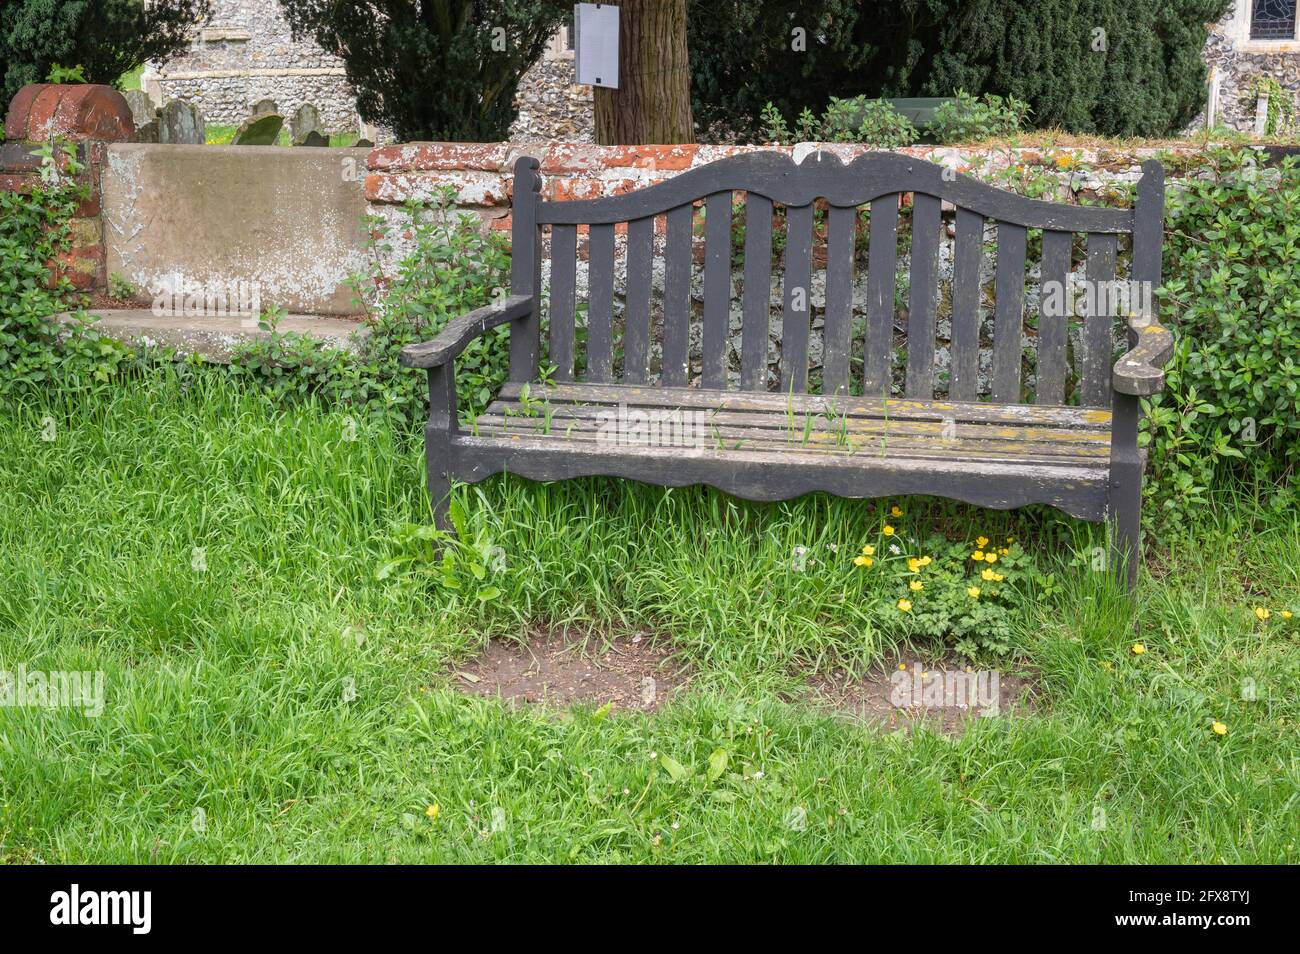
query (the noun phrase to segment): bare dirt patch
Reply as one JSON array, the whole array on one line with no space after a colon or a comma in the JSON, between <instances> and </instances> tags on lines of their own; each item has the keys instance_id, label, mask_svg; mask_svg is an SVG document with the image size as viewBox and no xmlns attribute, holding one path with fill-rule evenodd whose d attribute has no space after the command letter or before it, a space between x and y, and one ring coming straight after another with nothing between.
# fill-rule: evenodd
<instances>
[{"instance_id":1,"label":"bare dirt patch","mask_svg":"<svg viewBox=\"0 0 1300 954\"><path fill-rule=\"evenodd\" d=\"M1022 717L1035 712L1033 676L1022 672L979 670L961 665L955 657L925 662L904 657L891 666L874 669L859 678L842 671L816 677L809 685L806 701L812 705L837 710L858 721L877 724L883 728L909 730L921 721L946 734L961 735L975 719L998 716Z\"/></svg>"},{"instance_id":2,"label":"bare dirt patch","mask_svg":"<svg viewBox=\"0 0 1300 954\"><path fill-rule=\"evenodd\" d=\"M614 710L654 711L690 678L689 668L672 659L671 650L645 633L588 636L573 631L537 629L523 642L494 638L483 653L452 673L452 682L465 694L501 699L512 704L539 704L559 708L579 702L601 705L614 702Z\"/></svg>"}]
</instances>

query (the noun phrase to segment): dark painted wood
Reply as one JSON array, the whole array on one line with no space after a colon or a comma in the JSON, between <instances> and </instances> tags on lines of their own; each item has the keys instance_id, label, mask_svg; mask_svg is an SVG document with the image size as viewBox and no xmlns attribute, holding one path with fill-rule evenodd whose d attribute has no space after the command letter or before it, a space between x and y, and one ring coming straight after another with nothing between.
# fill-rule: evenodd
<instances>
[{"instance_id":1,"label":"dark painted wood","mask_svg":"<svg viewBox=\"0 0 1300 954\"><path fill-rule=\"evenodd\" d=\"M980 271L983 249L984 217L967 209L957 209L955 217L954 264L950 349L951 353L949 395L954 400L968 401L976 399L979 393Z\"/></svg>"},{"instance_id":2,"label":"dark painted wood","mask_svg":"<svg viewBox=\"0 0 1300 954\"><path fill-rule=\"evenodd\" d=\"M668 212L666 220L663 363L661 377L665 386L684 386L689 383L689 327L691 308L690 292L692 253L693 206L689 202Z\"/></svg>"},{"instance_id":3,"label":"dark painted wood","mask_svg":"<svg viewBox=\"0 0 1300 954\"><path fill-rule=\"evenodd\" d=\"M513 173L512 247L511 266L511 294L532 297L532 305L528 314L511 328L509 378L514 381L526 381L535 378L538 372L540 344L540 310L538 296L540 292L541 230L539 219L541 179L537 172L539 165L538 159L524 156L515 161Z\"/></svg>"},{"instance_id":4,"label":"dark painted wood","mask_svg":"<svg viewBox=\"0 0 1300 954\"><path fill-rule=\"evenodd\" d=\"M606 382L612 379L613 305L614 289L614 246L615 230L612 224L592 225L589 232L589 296L587 316L587 358L586 381Z\"/></svg>"},{"instance_id":5,"label":"dark painted wood","mask_svg":"<svg viewBox=\"0 0 1300 954\"><path fill-rule=\"evenodd\" d=\"M707 196L705 212L704 304L702 338L702 383L705 388L722 388L726 386L727 368L728 326L731 300L730 261L732 206L732 192L724 191Z\"/></svg>"},{"instance_id":6,"label":"dark painted wood","mask_svg":"<svg viewBox=\"0 0 1300 954\"><path fill-rule=\"evenodd\" d=\"M928 398L933 396L934 386L935 328L936 299L938 287L938 254L940 219L940 200L933 196L918 193L914 195L913 210L911 262L911 286L909 292L909 314L907 324L907 350L906 393L909 398Z\"/></svg>"},{"instance_id":7,"label":"dark painted wood","mask_svg":"<svg viewBox=\"0 0 1300 954\"><path fill-rule=\"evenodd\" d=\"M549 321L550 337L550 362L556 366L555 379L561 381L572 380L574 371L575 309L575 292L577 241L576 226L560 225L553 228L551 239L551 292Z\"/></svg>"},{"instance_id":8,"label":"dark painted wood","mask_svg":"<svg viewBox=\"0 0 1300 954\"><path fill-rule=\"evenodd\" d=\"M624 379L628 384L645 384L649 377L650 312L654 218L633 220L628 226L627 243L627 284L625 314Z\"/></svg>"},{"instance_id":9,"label":"dark painted wood","mask_svg":"<svg viewBox=\"0 0 1300 954\"><path fill-rule=\"evenodd\" d=\"M1080 365L1081 391L1081 403L1088 406L1109 407L1111 391L1110 373L1112 361L1115 317L1109 313L1110 307L1088 308L1089 313L1084 316ZM1116 273L1117 242L1114 235L1088 234L1086 270L1087 290L1093 302L1100 303L1107 297L1096 293L1101 284L1113 281ZM1092 311L1103 312L1096 315Z\"/></svg>"},{"instance_id":10,"label":"dark painted wood","mask_svg":"<svg viewBox=\"0 0 1300 954\"><path fill-rule=\"evenodd\" d=\"M1042 251L1039 325L1038 330L1035 399L1038 404L1063 404L1065 399L1068 337L1068 301L1071 291L1067 283L1071 262L1071 250L1073 237L1070 233L1047 231L1042 235Z\"/></svg>"},{"instance_id":11,"label":"dark painted wood","mask_svg":"<svg viewBox=\"0 0 1300 954\"><path fill-rule=\"evenodd\" d=\"M997 220L1015 222L1028 227L1076 232L1127 233L1133 229L1132 211L1051 203L1014 195L934 163L898 154L874 152L857 157L847 166L831 153L815 153L798 164L782 153L754 152L721 160L683 173L646 189L611 197L586 200L543 202L539 214L541 223L610 223L661 214L682 204L723 190L745 190L791 207L806 206L823 197L831 206L856 207L892 193L917 192L931 195Z\"/></svg>"},{"instance_id":12,"label":"dark painted wood","mask_svg":"<svg viewBox=\"0 0 1300 954\"><path fill-rule=\"evenodd\" d=\"M785 393L806 391L808 378L808 345L811 315L812 242L813 208L810 205L788 208L786 217L787 231L784 280L784 303L781 338L781 389Z\"/></svg>"},{"instance_id":13,"label":"dark painted wood","mask_svg":"<svg viewBox=\"0 0 1300 954\"><path fill-rule=\"evenodd\" d=\"M856 209L834 207L829 210L827 226L826 303L824 318L824 333L823 390L825 394L848 393L850 359L855 240Z\"/></svg>"},{"instance_id":14,"label":"dark painted wood","mask_svg":"<svg viewBox=\"0 0 1300 954\"><path fill-rule=\"evenodd\" d=\"M850 498L925 493L1003 509L1043 502L1082 519L1112 521L1119 576L1130 587L1136 581L1143 457L1138 448L1141 397L1159 390L1174 340L1152 310L1128 317L1131 350L1111 366L1111 316L1087 323L1081 348L1082 406L1066 406L1064 325L1047 315L1040 325L1037 404L1020 404L1026 228L1044 228L1043 281L1068 274L1070 232L1088 234L1088 279L1113 280L1118 234L1134 234L1134 280L1159 284L1163 209L1163 169L1146 162L1133 211L1053 205L1010 195L909 157L870 153L845 166L833 156L816 154L798 166L786 156L758 153L702 167L641 192L596 201L540 203L536 160L516 162L513 297L452 320L434 340L403 349L402 363L428 369L430 397L425 456L436 523L446 526L446 497L453 480L477 481L503 470L541 481L604 474L673 487L703 483L754 500L780 500L819 490ZM552 223L552 354L571 363L575 225L589 225L588 381L545 385L535 381L541 221ZM453 360L471 340L506 322L511 325L511 380L470 432L458 426ZM933 400L935 309L941 197L957 206L950 401ZM907 400L889 397L900 192L915 192L908 329ZM844 394L849 359L855 205L871 203L864 398ZM726 352L730 296L730 195L737 188L748 192L741 391L727 391ZM782 393L764 391L772 201L787 205ZM807 394L814 199L828 200L825 395ZM998 222L992 403L978 401L978 274L985 218ZM701 199L714 206L705 229L704 387L691 386L688 363L693 203ZM666 212L663 374L659 386L648 387L650 269L653 252L652 216ZM624 382L612 383L614 223L629 221ZM690 446L630 443L607 424L621 416L688 421L698 429Z\"/></svg>"},{"instance_id":15,"label":"dark painted wood","mask_svg":"<svg viewBox=\"0 0 1300 954\"><path fill-rule=\"evenodd\" d=\"M743 310L741 388L745 390L765 390L767 383L767 356L770 331L772 231L773 205L770 199L751 193L746 196L746 215L742 306Z\"/></svg>"},{"instance_id":16,"label":"dark painted wood","mask_svg":"<svg viewBox=\"0 0 1300 954\"><path fill-rule=\"evenodd\" d=\"M1026 230L1023 226L999 221L995 283L995 297L993 369L991 392L992 400L999 403L1019 403L1020 399L1026 246L1027 242Z\"/></svg>"},{"instance_id":17,"label":"dark painted wood","mask_svg":"<svg viewBox=\"0 0 1300 954\"><path fill-rule=\"evenodd\" d=\"M888 394L891 385L891 365L897 261L897 231L899 211L899 195L890 194L871 202L868 253L868 324L864 360L864 390L868 395Z\"/></svg>"}]
</instances>

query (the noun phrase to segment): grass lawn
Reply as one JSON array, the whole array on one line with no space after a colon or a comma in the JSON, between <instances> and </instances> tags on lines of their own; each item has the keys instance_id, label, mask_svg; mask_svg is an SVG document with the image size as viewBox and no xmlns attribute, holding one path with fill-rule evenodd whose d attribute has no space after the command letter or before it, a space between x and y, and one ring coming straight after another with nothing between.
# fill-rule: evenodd
<instances>
[{"instance_id":1,"label":"grass lawn","mask_svg":"<svg viewBox=\"0 0 1300 954\"><path fill-rule=\"evenodd\" d=\"M1279 614L1300 604L1300 516L1224 495L1202 513L1196 542L1156 553L1135 612L1079 554L1100 542L1096 530L1042 511L1004 515L925 500L904 500L903 530L1016 534L1056 581L1014 620L1022 659L999 666L1035 673L1037 713L978 720L963 734L886 732L793 700L810 671L894 663L941 647L900 650L894 621L863 610L849 556L880 527L880 505L815 497L783 505L750 505L701 488L667 492L603 479L545 487L500 478L460 492L472 531L505 556L491 581L502 593L486 602L404 573L377 581L403 523L427 521L420 436L312 408L280 412L261 398L203 379L140 383L106 398L0 410L0 670L103 670L107 703L98 718L73 709L0 707L0 862L496 861L1293 862L1300 860L1300 629ZM531 623L569 624L599 633L652 630L696 670L690 685L657 713L515 710L456 692L446 674L494 636L517 636ZM802 545L819 571L792 573L789 555ZM704 766L721 749L728 765L710 782ZM663 755L689 768L692 777L673 782Z\"/></svg>"},{"instance_id":2,"label":"grass lawn","mask_svg":"<svg viewBox=\"0 0 1300 954\"><path fill-rule=\"evenodd\" d=\"M231 125L208 123L205 127L205 140L207 144L218 145L227 145L231 144L238 129L238 125ZM329 133L329 147L353 147L359 138L358 134L354 131L345 133ZM291 146L292 142L289 131L286 116L286 125L282 128L276 144L282 146Z\"/></svg>"}]
</instances>

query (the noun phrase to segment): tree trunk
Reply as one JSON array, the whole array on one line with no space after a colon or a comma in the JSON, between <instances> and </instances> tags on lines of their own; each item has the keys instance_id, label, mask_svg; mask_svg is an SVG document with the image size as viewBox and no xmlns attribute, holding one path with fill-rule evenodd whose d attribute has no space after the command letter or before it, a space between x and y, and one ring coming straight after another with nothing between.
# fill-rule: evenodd
<instances>
[{"instance_id":1,"label":"tree trunk","mask_svg":"<svg viewBox=\"0 0 1300 954\"><path fill-rule=\"evenodd\" d=\"M595 143L607 145L694 143L688 59L686 0L619 0L619 89L596 87L594 93Z\"/></svg>"}]
</instances>

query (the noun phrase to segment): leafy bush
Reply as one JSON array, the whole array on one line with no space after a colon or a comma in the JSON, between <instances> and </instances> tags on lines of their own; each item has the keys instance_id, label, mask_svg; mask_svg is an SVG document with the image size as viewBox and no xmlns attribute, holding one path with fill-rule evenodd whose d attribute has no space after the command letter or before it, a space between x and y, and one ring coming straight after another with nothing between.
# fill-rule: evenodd
<instances>
[{"instance_id":1,"label":"leafy bush","mask_svg":"<svg viewBox=\"0 0 1300 954\"><path fill-rule=\"evenodd\" d=\"M1028 104L1013 97L1005 98L990 94L978 98L958 89L953 100L940 105L936 111L934 120L928 130L940 144L969 143L1008 136L1019 130L1027 119L1030 111Z\"/></svg>"},{"instance_id":2,"label":"leafy bush","mask_svg":"<svg viewBox=\"0 0 1300 954\"><path fill-rule=\"evenodd\" d=\"M769 142L788 144L797 141L846 142L862 143L888 148L908 145L917 141L918 133L912 123L887 102L859 96L848 99L832 98L821 118L817 119L806 109L801 113L793 132L776 106L770 102L765 105L761 114L765 136Z\"/></svg>"},{"instance_id":3,"label":"leafy bush","mask_svg":"<svg viewBox=\"0 0 1300 954\"><path fill-rule=\"evenodd\" d=\"M51 316L70 309L75 291L65 275L52 281L48 263L70 247L69 222L76 207L88 194L87 187L74 178L82 170L71 144L53 143L43 146L41 182L30 194L0 191L0 396L19 396L54 387L69 391L100 385L112 379L132 350L102 336L89 324L60 325Z\"/></svg>"},{"instance_id":4,"label":"leafy bush","mask_svg":"<svg viewBox=\"0 0 1300 954\"><path fill-rule=\"evenodd\" d=\"M1170 191L1166 221L1164 318L1176 331L1177 349L1168 369L1166 391L1149 403L1153 466L1147 492L1159 502L1163 526L1179 526L1223 469L1254 481L1277 481L1293 474L1300 461L1300 268L1300 163L1292 156L1275 168L1259 169L1252 151L1218 149L1207 154L1207 174L1183 181Z\"/></svg>"},{"instance_id":5,"label":"leafy bush","mask_svg":"<svg viewBox=\"0 0 1300 954\"><path fill-rule=\"evenodd\" d=\"M237 373L247 374L285 398L315 395L330 403L346 404L415 421L427 414L427 386L424 375L399 366L400 350L406 345L432 338L453 317L486 304L506 292L509 258L504 237L495 233L483 234L475 217L454 210L454 189L439 191L431 204L407 203L404 219L395 224L373 216L367 219L369 268L351 279L359 301L367 309L370 334L361 340L356 354L321 344L318 340L276 330L270 321L271 340L248 343L237 349L232 366ZM482 411L505 379L508 368L508 328L501 326L472 342L457 360L456 374L461 414L471 416ZM384 265L396 254L394 266Z\"/></svg>"}]
</instances>

